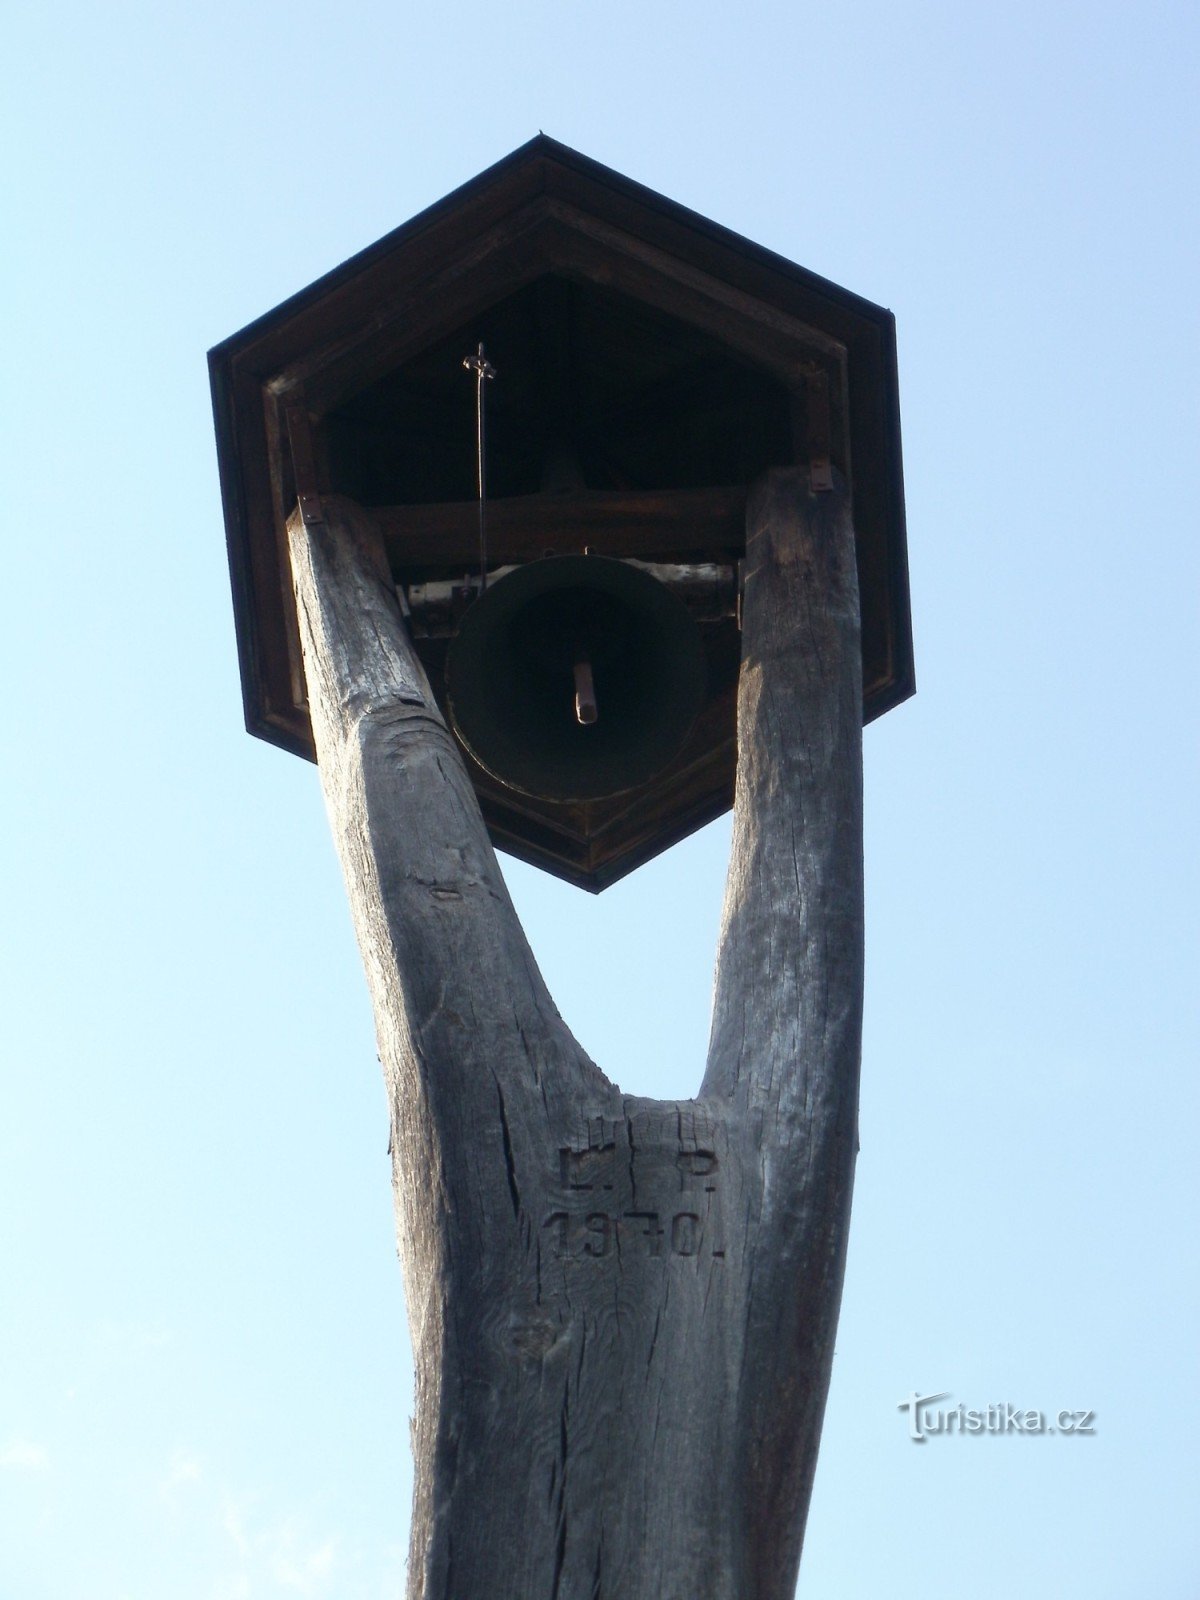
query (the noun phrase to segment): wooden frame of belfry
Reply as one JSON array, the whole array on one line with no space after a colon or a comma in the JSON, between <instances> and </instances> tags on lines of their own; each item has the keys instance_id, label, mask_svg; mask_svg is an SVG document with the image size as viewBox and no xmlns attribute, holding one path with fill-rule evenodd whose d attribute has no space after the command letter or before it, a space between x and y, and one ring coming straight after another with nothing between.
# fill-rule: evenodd
<instances>
[{"instance_id":1,"label":"wooden frame of belfry","mask_svg":"<svg viewBox=\"0 0 1200 1600\"><path fill-rule=\"evenodd\" d=\"M286 518L302 493L343 494L369 509L380 528L393 579L403 589L458 582L478 561L473 386L460 364L483 341L499 375L489 387L488 545L495 566L581 551L651 563L702 563L735 570L744 557L748 488L767 468L797 464L819 475L839 471L852 489L862 630L864 721L882 714L913 692L894 317L889 312L541 135L215 348L209 358L246 723L254 734L310 758L315 755L287 557ZM732 805L740 634L729 616L700 619L709 683L704 705L682 749L657 779L633 792L582 804L514 794L463 751L493 844L586 889L598 892ZM445 709L445 639L414 629L416 648L438 703ZM573 453L582 469L575 482L554 482L545 470L556 455Z\"/></svg>"},{"instance_id":2,"label":"wooden frame of belfry","mask_svg":"<svg viewBox=\"0 0 1200 1600\"><path fill-rule=\"evenodd\" d=\"M455 197L412 235L369 292L356 268L213 352L214 394L249 725L316 759L370 991L390 1110L393 1189L416 1374L409 1600L792 1600L833 1358L855 1163L863 977L862 722L913 691L890 318L542 139ZM421 337L456 355L470 304L509 346L510 413L499 415L494 561L529 561L598 544L607 557L729 562L737 570L737 619L721 614L706 639L709 700L679 761L616 808L516 803L471 761L446 714L441 654L411 624L413 586L452 571L478 535L451 453L443 453L438 371L418 357ZM548 994L496 863L497 841L588 888L601 887L732 800L734 821L707 1063L695 1098L664 1102L629 1094L579 1047ZM680 402L645 449L608 391L625 374L657 406L668 391ZM530 488L526 440L557 461L567 417L573 483ZM654 315L594 287L618 262ZM579 370L580 326L601 337L577 403L562 381ZM429 323L413 283L464 299ZM525 386L512 350L533 352L541 388ZM413 239L420 269L399 293ZM748 349L769 373L739 376ZM444 417L466 414L447 385ZM461 288L484 261L486 288Z\"/></svg>"}]
</instances>

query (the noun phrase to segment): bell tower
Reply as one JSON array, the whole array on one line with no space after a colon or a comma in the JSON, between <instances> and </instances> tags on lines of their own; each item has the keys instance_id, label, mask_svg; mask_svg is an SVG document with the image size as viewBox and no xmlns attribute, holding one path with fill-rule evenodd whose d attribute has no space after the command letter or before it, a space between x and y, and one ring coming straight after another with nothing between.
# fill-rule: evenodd
<instances>
[{"instance_id":1,"label":"bell tower","mask_svg":"<svg viewBox=\"0 0 1200 1600\"><path fill-rule=\"evenodd\" d=\"M792 1600L833 1355L855 1164L863 970L862 724L913 691L891 315L541 138L211 353L218 437L248 721L253 731L316 758L364 963L391 1114L392 1175L416 1369L409 1600ZM734 823L706 1068L694 1097L658 1102L624 1092L571 1035L537 971L492 844L597 891L733 803Z\"/></svg>"}]
</instances>

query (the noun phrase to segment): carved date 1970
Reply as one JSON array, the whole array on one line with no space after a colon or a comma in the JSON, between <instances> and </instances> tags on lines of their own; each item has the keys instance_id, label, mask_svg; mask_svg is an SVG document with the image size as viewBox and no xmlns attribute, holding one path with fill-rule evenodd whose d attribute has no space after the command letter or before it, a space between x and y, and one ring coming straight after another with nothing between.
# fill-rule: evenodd
<instances>
[{"instance_id":1,"label":"carved date 1970","mask_svg":"<svg viewBox=\"0 0 1200 1600\"><path fill-rule=\"evenodd\" d=\"M559 1257L606 1257L612 1249L620 1254L631 1248L633 1253L646 1257L695 1257L701 1253L705 1243L705 1232L701 1216L691 1210L665 1214L649 1210L632 1210L616 1215L598 1211L575 1217L564 1211L556 1211L545 1219L542 1228L553 1231L555 1254ZM725 1258L725 1249L717 1247L704 1252L717 1259Z\"/></svg>"}]
</instances>

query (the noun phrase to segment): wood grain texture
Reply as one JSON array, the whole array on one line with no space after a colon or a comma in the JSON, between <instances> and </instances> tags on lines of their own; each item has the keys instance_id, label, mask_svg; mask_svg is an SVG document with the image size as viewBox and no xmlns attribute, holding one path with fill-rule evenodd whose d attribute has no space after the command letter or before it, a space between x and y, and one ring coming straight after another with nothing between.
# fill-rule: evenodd
<instances>
[{"instance_id":1,"label":"wood grain texture","mask_svg":"<svg viewBox=\"0 0 1200 1600\"><path fill-rule=\"evenodd\" d=\"M737 487L694 490L623 492L582 491L573 493L526 495L488 501L488 544L490 565L535 559L548 553L579 553L588 545L598 554L617 556L650 556L665 560L694 554L739 557L747 492ZM397 574L428 568L472 570L478 565L478 503L472 501L449 504L376 507L370 512L382 532Z\"/></svg>"},{"instance_id":2,"label":"wood grain texture","mask_svg":"<svg viewBox=\"0 0 1200 1600\"><path fill-rule=\"evenodd\" d=\"M511 905L463 766L429 692L398 612L377 523L349 502L326 499L324 524L289 523L291 553L320 771L370 986L391 1107L397 1220L416 1363L415 1486L409 1600L788 1600L793 1592L828 1380L844 1259L854 1155L862 972L860 663L853 535L845 490L813 497L803 471L773 472L751 492L735 829L708 1072L696 1101L656 1102L623 1094L578 1047L553 1006Z\"/></svg>"}]
</instances>

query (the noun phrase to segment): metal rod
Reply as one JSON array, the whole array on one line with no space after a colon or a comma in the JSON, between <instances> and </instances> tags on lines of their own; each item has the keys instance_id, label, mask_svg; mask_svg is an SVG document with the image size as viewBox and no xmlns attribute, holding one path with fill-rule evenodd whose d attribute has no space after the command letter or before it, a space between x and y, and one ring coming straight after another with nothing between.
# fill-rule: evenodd
<instances>
[{"instance_id":1,"label":"metal rod","mask_svg":"<svg viewBox=\"0 0 1200 1600\"><path fill-rule=\"evenodd\" d=\"M487 558L485 517L486 491L485 409L484 396L484 382L495 377L495 370L487 360L484 345L480 342L475 356L464 358L463 367L473 373L476 379L476 418L478 507L480 583L480 594L487 591Z\"/></svg>"}]
</instances>

